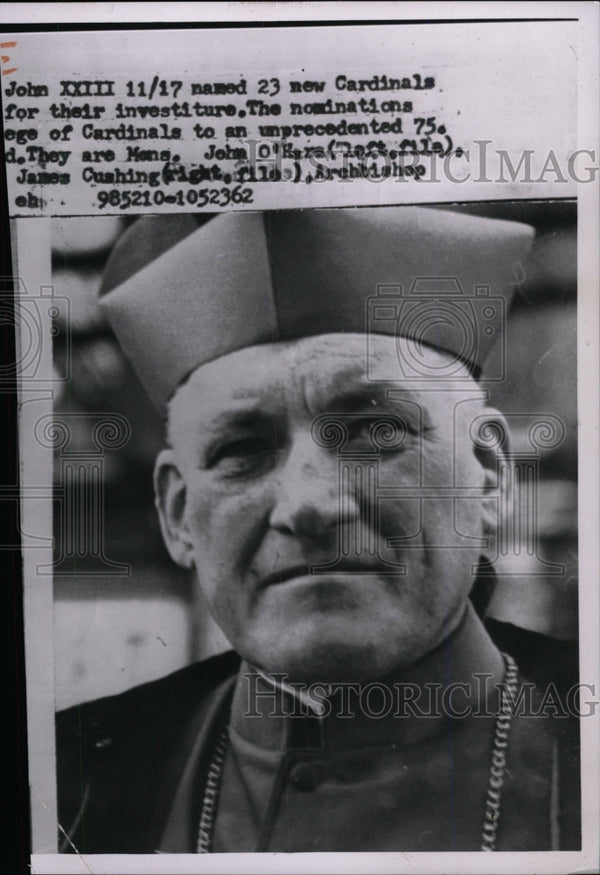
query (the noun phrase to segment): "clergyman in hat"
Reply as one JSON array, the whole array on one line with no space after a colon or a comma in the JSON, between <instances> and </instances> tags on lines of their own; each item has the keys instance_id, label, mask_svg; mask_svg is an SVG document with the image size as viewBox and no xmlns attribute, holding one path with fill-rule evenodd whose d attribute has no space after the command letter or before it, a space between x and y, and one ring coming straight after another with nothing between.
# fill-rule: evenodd
<instances>
[{"instance_id":1,"label":"clergyman in hat","mask_svg":"<svg viewBox=\"0 0 600 875\"><path fill-rule=\"evenodd\" d=\"M192 572L232 650L138 688L63 712L58 719L58 794L63 850L83 853L546 850L578 847L575 776L564 764L556 721L534 712L540 694L531 690L518 714L513 707L524 687L516 661L495 646L483 622L505 501L502 470L506 430L499 412L489 409L478 381L489 348L501 339L507 308L534 232L526 225L431 208L386 207L224 214L201 224L192 216L143 217L119 241L105 271L102 304L120 344L166 422L166 443L155 465L155 497L162 533L172 560ZM481 437L487 424L505 435L493 444Z\"/></svg>"}]
</instances>

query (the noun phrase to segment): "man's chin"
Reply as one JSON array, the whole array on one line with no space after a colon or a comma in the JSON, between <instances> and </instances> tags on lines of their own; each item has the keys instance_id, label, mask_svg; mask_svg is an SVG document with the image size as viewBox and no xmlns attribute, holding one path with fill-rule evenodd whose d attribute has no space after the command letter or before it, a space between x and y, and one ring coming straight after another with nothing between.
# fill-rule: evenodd
<instances>
[{"instance_id":1,"label":"man's chin","mask_svg":"<svg viewBox=\"0 0 600 875\"><path fill-rule=\"evenodd\" d=\"M352 635L350 630L328 629L322 627L292 639L289 632L283 636L275 648L272 640L267 647L252 648L255 655L247 657L252 663L267 673L285 674L292 683L333 683L366 682L398 669L404 661L401 648L382 648L379 636L366 637L363 629L361 635Z\"/></svg>"}]
</instances>

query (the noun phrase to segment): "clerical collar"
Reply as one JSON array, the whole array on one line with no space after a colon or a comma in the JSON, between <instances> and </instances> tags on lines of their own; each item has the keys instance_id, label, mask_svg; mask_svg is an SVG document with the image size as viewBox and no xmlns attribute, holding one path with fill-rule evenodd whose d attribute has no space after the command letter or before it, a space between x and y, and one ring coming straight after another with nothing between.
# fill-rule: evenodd
<instances>
[{"instance_id":1,"label":"clerical collar","mask_svg":"<svg viewBox=\"0 0 600 875\"><path fill-rule=\"evenodd\" d=\"M497 685L502 683L504 668L502 658L470 604L458 628L437 648L417 663L400 673L363 684L311 685L290 684L285 675L270 675L242 662L233 698L230 727L233 735L248 743L267 749L281 750L293 747L315 747L333 749L344 749L394 743L411 743L446 728L449 720L472 716L489 716L497 711Z\"/></svg>"},{"instance_id":2,"label":"clerical collar","mask_svg":"<svg viewBox=\"0 0 600 875\"><path fill-rule=\"evenodd\" d=\"M294 715L321 718L326 715L327 709L326 699L331 696L333 685L329 684L310 685L300 684L291 684L286 680L284 675L266 673L261 669L245 663L243 669L247 666L249 670L248 679L252 680L251 673L256 672L256 680L260 682L260 690L273 690L282 710L285 702L291 704ZM248 691L251 697L253 691L249 685Z\"/></svg>"}]
</instances>

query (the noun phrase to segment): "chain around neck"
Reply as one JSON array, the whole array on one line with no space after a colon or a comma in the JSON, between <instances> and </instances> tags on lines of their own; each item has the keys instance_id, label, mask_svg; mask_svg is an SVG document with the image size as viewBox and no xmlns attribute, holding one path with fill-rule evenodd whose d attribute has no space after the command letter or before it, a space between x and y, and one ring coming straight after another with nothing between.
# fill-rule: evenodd
<instances>
[{"instance_id":1,"label":"chain around neck","mask_svg":"<svg viewBox=\"0 0 600 875\"><path fill-rule=\"evenodd\" d=\"M503 653L505 668L504 681L500 693L500 703L494 729L494 737L483 822L480 851L495 851L496 847L501 805L502 791L506 767L509 735L518 685L518 666L509 654ZM211 853L214 833L218 800L229 743L229 729L227 723L221 731L213 750L206 781L199 824L197 844L197 853Z\"/></svg>"}]
</instances>

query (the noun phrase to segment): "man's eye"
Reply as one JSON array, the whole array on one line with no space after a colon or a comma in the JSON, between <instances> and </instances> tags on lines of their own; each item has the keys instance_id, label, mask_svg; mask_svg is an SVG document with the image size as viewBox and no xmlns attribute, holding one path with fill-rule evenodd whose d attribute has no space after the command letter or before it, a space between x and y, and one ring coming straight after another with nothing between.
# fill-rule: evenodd
<instances>
[{"instance_id":1,"label":"man's eye","mask_svg":"<svg viewBox=\"0 0 600 875\"><path fill-rule=\"evenodd\" d=\"M212 468L218 465L237 468L256 464L271 454L273 449L269 442L257 437L246 437L227 442L217 447L213 453L209 455L206 468Z\"/></svg>"},{"instance_id":2,"label":"man's eye","mask_svg":"<svg viewBox=\"0 0 600 875\"><path fill-rule=\"evenodd\" d=\"M416 432L409 427L408 423L396 416L377 415L375 416L361 416L349 424L349 436L353 444L364 444L362 450L368 452L400 451L406 443L408 437Z\"/></svg>"}]
</instances>

